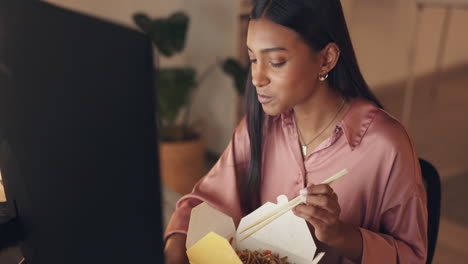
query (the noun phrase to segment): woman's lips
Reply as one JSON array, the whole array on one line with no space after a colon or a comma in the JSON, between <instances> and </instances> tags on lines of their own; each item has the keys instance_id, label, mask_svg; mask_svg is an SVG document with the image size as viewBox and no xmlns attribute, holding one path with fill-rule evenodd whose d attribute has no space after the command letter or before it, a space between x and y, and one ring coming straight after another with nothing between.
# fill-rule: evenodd
<instances>
[{"instance_id":1,"label":"woman's lips","mask_svg":"<svg viewBox=\"0 0 468 264\"><path fill-rule=\"evenodd\" d=\"M259 102L262 104L266 104L272 101L273 99L273 97L266 96L264 95L260 95L259 93L258 98Z\"/></svg>"}]
</instances>

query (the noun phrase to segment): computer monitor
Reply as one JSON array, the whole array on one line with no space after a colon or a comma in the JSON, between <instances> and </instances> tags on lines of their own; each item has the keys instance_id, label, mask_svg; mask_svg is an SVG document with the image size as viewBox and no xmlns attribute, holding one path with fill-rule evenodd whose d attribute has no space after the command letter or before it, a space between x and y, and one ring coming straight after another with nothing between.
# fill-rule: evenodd
<instances>
[{"instance_id":1,"label":"computer monitor","mask_svg":"<svg viewBox=\"0 0 468 264\"><path fill-rule=\"evenodd\" d=\"M28 264L162 263L162 228L157 135L155 125L155 105L154 72L151 41L143 34L125 27L39 1L27 0L0 0L0 125L4 133L4 156L0 163L8 200L13 203L26 237L22 244L22 250Z\"/></svg>"}]
</instances>

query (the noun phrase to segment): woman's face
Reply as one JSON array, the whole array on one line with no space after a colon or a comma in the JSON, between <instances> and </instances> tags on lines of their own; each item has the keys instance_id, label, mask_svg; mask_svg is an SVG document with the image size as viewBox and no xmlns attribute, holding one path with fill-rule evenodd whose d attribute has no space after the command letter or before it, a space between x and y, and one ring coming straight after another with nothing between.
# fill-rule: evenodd
<instances>
[{"instance_id":1,"label":"woman's face","mask_svg":"<svg viewBox=\"0 0 468 264\"><path fill-rule=\"evenodd\" d=\"M304 102L313 95L319 85L318 76L320 69L320 64L319 53L314 53L311 49L300 37L297 33L285 27L274 23L267 19L250 20L248 29L247 44L251 64L252 82L256 89L259 101L262 105L264 112L269 115L276 115L286 111Z\"/></svg>"}]
</instances>

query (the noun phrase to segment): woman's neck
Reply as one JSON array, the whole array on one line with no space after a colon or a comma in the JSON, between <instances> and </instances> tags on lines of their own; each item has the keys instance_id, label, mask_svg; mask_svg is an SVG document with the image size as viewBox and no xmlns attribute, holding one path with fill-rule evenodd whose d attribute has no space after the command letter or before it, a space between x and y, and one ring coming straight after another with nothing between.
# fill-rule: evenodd
<instances>
[{"instance_id":1,"label":"woman's neck","mask_svg":"<svg viewBox=\"0 0 468 264\"><path fill-rule=\"evenodd\" d=\"M343 98L325 85L301 104L294 107L294 114L299 131L302 135L303 140L307 142L309 140L326 128L327 125L331 122L336 122L340 118L343 111L339 114L338 112L343 105ZM333 117L336 119L332 121Z\"/></svg>"}]
</instances>

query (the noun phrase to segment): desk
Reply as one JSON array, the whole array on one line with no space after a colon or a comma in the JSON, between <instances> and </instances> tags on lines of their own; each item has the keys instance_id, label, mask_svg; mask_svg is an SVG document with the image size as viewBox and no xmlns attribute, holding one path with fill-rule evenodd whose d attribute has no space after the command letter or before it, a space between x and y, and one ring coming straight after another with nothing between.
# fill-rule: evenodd
<instances>
[{"instance_id":1,"label":"desk","mask_svg":"<svg viewBox=\"0 0 468 264\"><path fill-rule=\"evenodd\" d=\"M439 45L437 53L435 74L438 74L441 69L447 38L452 12L454 8L464 8L468 9L468 0L416 0L417 11L415 24L409 51L408 62L408 77L404 97L402 121L408 128L411 116L412 101L413 101L415 81L414 70L416 58L417 36L421 20L421 14L425 7L444 8L445 12L443 21L442 32L440 36Z\"/></svg>"}]
</instances>

